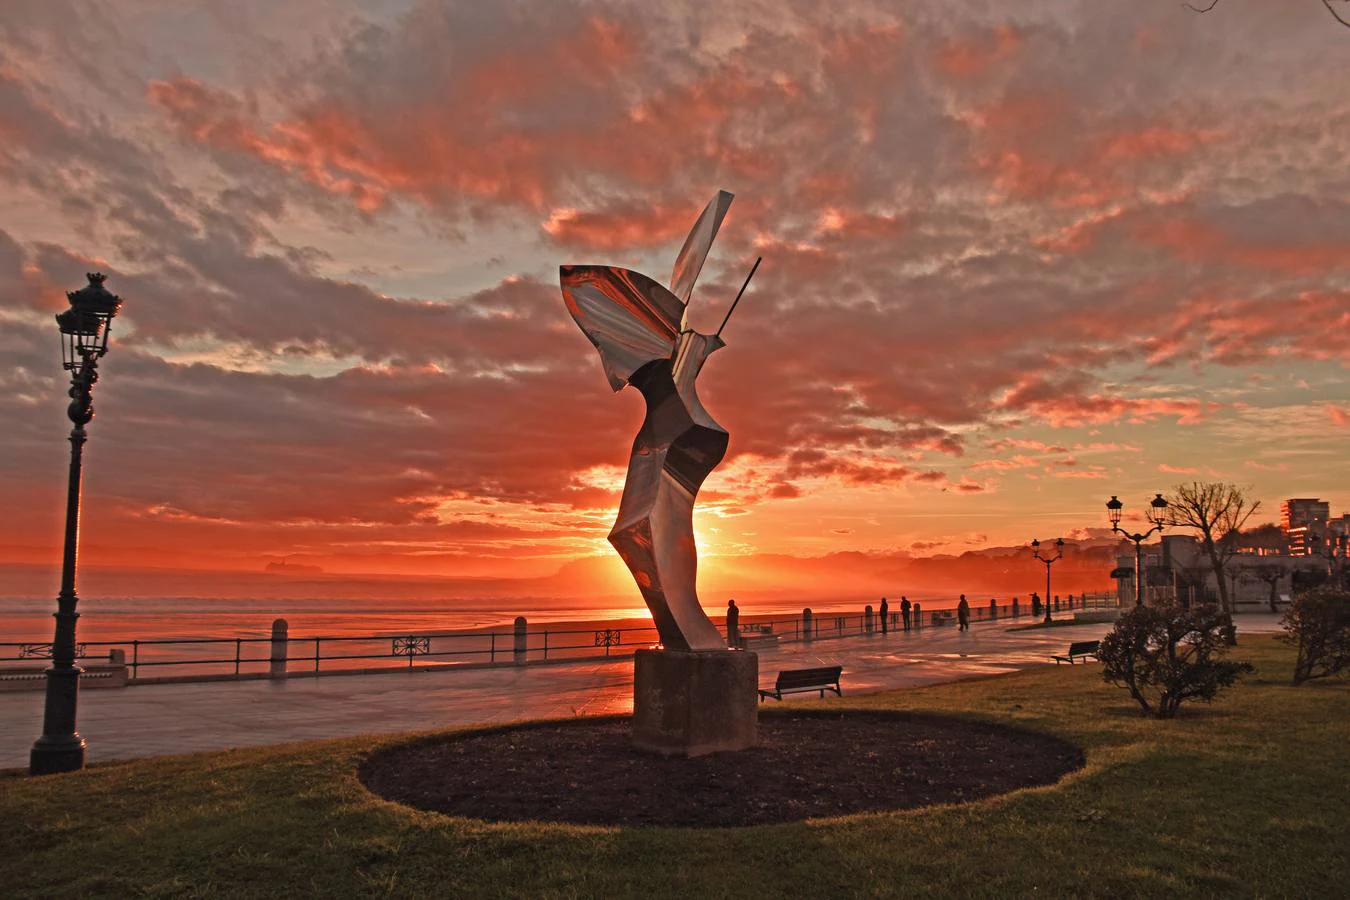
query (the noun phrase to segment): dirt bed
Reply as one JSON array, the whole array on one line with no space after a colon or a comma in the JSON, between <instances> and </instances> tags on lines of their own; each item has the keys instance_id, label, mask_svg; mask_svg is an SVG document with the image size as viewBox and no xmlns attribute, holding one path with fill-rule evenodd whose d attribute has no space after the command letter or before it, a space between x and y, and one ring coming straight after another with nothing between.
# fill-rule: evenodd
<instances>
[{"instance_id":1,"label":"dirt bed","mask_svg":"<svg viewBox=\"0 0 1350 900\"><path fill-rule=\"evenodd\" d=\"M938 716L851 711L847 712L769 714L759 718L759 744L753 749L692 759L669 759L641 753L630 747L628 719L585 719L565 723L476 732L393 747L374 755L361 766L360 779L374 794L421 809L497 822L527 820L595 825L709 827L746 826L967 801L1054 781L1084 764L1081 749L1044 734Z\"/></svg>"}]
</instances>

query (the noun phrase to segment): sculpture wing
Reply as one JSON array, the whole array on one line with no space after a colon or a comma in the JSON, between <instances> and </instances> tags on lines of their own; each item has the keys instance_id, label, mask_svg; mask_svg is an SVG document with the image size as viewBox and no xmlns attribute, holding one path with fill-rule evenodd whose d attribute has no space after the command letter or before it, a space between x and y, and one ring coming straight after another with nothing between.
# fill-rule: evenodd
<instances>
[{"instance_id":1,"label":"sculpture wing","mask_svg":"<svg viewBox=\"0 0 1350 900\"><path fill-rule=\"evenodd\" d=\"M574 319L598 350L610 385L616 391L622 389L635 371L654 359L670 359L685 321L685 304L668 289L641 273L616 266L561 266L560 279L566 305Z\"/></svg>"},{"instance_id":2,"label":"sculpture wing","mask_svg":"<svg viewBox=\"0 0 1350 900\"><path fill-rule=\"evenodd\" d=\"M671 290L682 303L688 304L695 283L734 196L726 191L719 191L705 208L691 230L677 258L671 277Z\"/></svg>"}]
</instances>

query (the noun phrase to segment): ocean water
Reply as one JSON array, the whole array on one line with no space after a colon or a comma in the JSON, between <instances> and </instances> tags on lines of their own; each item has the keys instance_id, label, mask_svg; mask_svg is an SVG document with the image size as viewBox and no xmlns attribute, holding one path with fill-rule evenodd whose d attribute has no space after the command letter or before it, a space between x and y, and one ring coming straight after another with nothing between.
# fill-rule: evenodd
<instances>
[{"instance_id":1,"label":"ocean water","mask_svg":"<svg viewBox=\"0 0 1350 900\"><path fill-rule=\"evenodd\" d=\"M503 600L462 602L416 600L382 601L331 600L106 598L81 599L78 635L87 662L106 658L113 649L124 652L137 678L266 673L270 664L272 621L280 616L288 621L288 671L293 674L348 669L390 668L420 664L457 665L511 661L515 651L514 618L524 615L528 623L524 653L532 661L630 654L634 648L654 645L659 639L644 606L584 606L577 603ZM772 632L792 638L798 633L803 605L811 606L821 635L859 633L864 604L821 600L784 603L741 600L742 624L772 622ZM0 665L42 665L31 645L51 642L55 600L0 598ZM955 607L956 597L919 598L925 612ZM987 602L971 604L977 620L987 614ZM724 607L707 611L720 625Z\"/></svg>"},{"instance_id":2,"label":"ocean water","mask_svg":"<svg viewBox=\"0 0 1350 900\"><path fill-rule=\"evenodd\" d=\"M323 600L97 597L80 599L78 633L83 641L116 641L195 638L258 638L270 635L273 619L286 618L291 635L342 637L488 630L510 631L515 617L525 615L530 625L583 626L610 620L649 621L648 611L640 604L586 606L574 600L541 601L537 598L478 600L461 602L421 600L371 601L344 599ZM0 598L0 642L50 641L56 599ZM741 601L742 621L798 618L806 605L818 615L859 615L863 605L824 598L803 602ZM925 609L955 608L956 597L919 598ZM726 608L708 606L707 613L719 621Z\"/></svg>"}]
</instances>

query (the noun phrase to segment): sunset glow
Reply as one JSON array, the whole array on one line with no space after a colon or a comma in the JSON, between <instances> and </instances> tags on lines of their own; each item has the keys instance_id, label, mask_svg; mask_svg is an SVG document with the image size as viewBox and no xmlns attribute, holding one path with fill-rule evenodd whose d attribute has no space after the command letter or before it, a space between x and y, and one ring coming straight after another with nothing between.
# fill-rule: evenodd
<instances>
[{"instance_id":1,"label":"sunset glow","mask_svg":"<svg viewBox=\"0 0 1350 900\"><path fill-rule=\"evenodd\" d=\"M99 384L87 458L81 564L99 569L283 572L417 578L531 579L571 573L568 590L633 595L629 576L606 542L643 405L635 390L613 395L558 293L559 263L606 263L665 273L698 210L719 187L737 196L689 306L690 326L713 332L756 256L765 260L698 382L703 403L730 434L730 451L699 494L695 529L709 606L742 587L795 593L887 585L886 569L796 562L852 551L895 559L1106 534L1105 499L1127 499L1127 522L1155 492L1197 477L1249 485L1272 522L1282 497L1321 496L1337 514L1350 508L1350 198L1342 172L1350 146L1350 100L1342 81L1350 43L1317 6L1233 1L1222 17L1189 15L1174 2L993 4L982 13L949 3L859 3L774 10L752 4L510 3L106 2L94 16L26 0L0 26L0 490L0 596L51 593L64 513L66 388L52 316L94 270L125 300Z\"/></svg>"}]
</instances>

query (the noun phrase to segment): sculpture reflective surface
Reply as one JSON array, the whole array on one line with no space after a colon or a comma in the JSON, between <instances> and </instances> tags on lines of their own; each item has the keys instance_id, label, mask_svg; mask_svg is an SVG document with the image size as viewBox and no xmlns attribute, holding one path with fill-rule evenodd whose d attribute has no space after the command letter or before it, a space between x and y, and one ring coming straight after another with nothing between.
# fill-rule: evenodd
<instances>
[{"instance_id":1,"label":"sculpture reflective surface","mask_svg":"<svg viewBox=\"0 0 1350 900\"><path fill-rule=\"evenodd\" d=\"M610 385L616 392L631 383L646 400L646 416L632 448L618 518L608 538L632 573L653 618L664 648L679 650L725 649L727 643L702 610L696 592L697 555L692 522L693 505L702 482L724 457L729 435L702 407L694 383L708 355L725 345L721 338L687 329L686 307L694 285L733 196L723 190L707 205L682 248L672 273L671 290L639 272L608 266L562 266L560 276L566 307L599 352Z\"/></svg>"}]
</instances>

